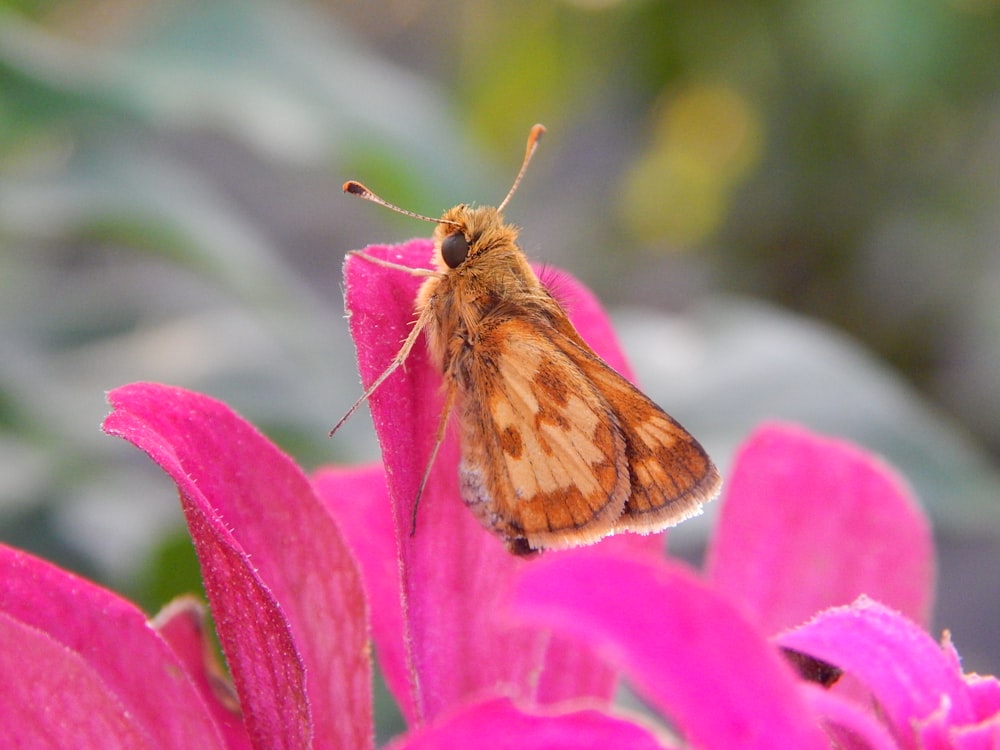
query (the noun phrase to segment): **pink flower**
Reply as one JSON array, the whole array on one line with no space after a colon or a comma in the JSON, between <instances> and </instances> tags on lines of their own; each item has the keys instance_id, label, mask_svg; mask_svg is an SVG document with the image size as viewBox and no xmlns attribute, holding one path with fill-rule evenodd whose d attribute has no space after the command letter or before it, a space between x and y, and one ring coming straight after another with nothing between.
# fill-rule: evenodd
<instances>
[{"instance_id":1,"label":"pink flower","mask_svg":"<svg viewBox=\"0 0 1000 750\"><path fill-rule=\"evenodd\" d=\"M740 447L727 480L727 488L707 554L706 577L716 588L744 607L766 634L799 624L824 608L848 603L866 593L926 626L931 611L934 573L931 529L905 482L880 461L844 441L821 437L790 425L773 424L760 428Z\"/></svg>"},{"instance_id":2,"label":"pink flower","mask_svg":"<svg viewBox=\"0 0 1000 750\"><path fill-rule=\"evenodd\" d=\"M150 628L139 609L113 594L18 551L1 548L0 623L7 630L0 649L0 674L8 702L0 728L5 747L323 748L365 748L373 745L367 623L364 594L354 559L303 473L255 430L219 402L185 391L145 383L117 389L109 395L113 408L104 430L126 438L148 453L174 479L202 566L206 588L242 711L235 715L232 698L219 693L223 682L206 666L199 614L189 603L169 608Z\"/></svg>"},{"instance_id":3,"label":"pink flower","mask_svg":"<svg viewBox=\"0 0 1000 750\"><path fill-rule=\"evenodd\" d=\"M416 536L409 536L410 512L440 412L439 379L420 346L370 400L383 450L389 497L370 479L350 488L351 474L321 474L318 483L358 553L375 602L373 633L389 683L410 722L431 721L504 683L507 694L541 705L576 696L609 697L612 680L585 651L571 660L560 658L554 647L571 648L572 641L555 641L534 669L525 662L526 654L537 653L537 629L513 633L500 615L513 576L544 577L547 587L530 605L532 627L545 620L578 641L619 655L610 661L638 682L635 663L620 658L628 643L642 648L642 664L666 664L682 677L674 692L646 695L700 747L734 747L747 740L746 727L759 727L761 738L786 736L788 743L762 741L762 747L828 746L831 736L843 746L890 747L905 738L891 723L881 724L842 687L826 692L797 678L773 643L794 647L776 636L820 613L818 623L849 610L865 622L892 610L857 597L866 594L900 611L889 616L918 629L930 612L933 570L929 525L901 480L880 463L855 447L779 424L763 428L748 441L737 460L709 554L705 582L667 572L647 554L659 543L628 536L604 541L596 550L546 554L541 562L527 563L504 554L500 543L481 528L457 500L455 438L443 445L421 505ZM393 358L412 318L412 301L420 280L352 258L345 270L347 299L363 382L372 382ZM627 372L607 324L591 297L564 275L557 283L566 293L574 322L591 344L614 366ZM686 595L670 597L670 608L651 606L664 593L653 587L633 590L623 564L634 565L638 583L647 567L671 577ZM366 252L409 266L428 265L431 244L417 240L402 246L368 248ZM585 625L591 609L618 624L617 641ZM697 632L708 652L688 660L678 655ZM724 696L729 682L734 706L719 712L714 695ZM566 619L547 620L544 611L565 602ZM665 637L668 622L685 623L674 640ZM747 723L719 721L720 713L746 717ZM509 658L490 664L489 654L499 651ZM399 562L398 576L392 576L392 546ZM878 700L877 681L867 680L867 687ZM639 616L643 628L621 624ZM563 689L548 690L559 674ZM379 497L366 497L365 485Z\"/></svg>"},{"instance_id":4,"label":"pink flower","mask_svg":"<svg viewBox=\"0 0 1000 750\"><path fill-rule=\"evenodd\" d=\"M838 665L867 689L876 711L838 686L828 691L800 679L774 645L743 610L679 564L588 550L548 557L526 571L513 599L520 616L586 640L620 668L640 695L674 725L687 742L683 747L714 748L913 748L1000 748L1000 683L994 678L962 674L955 651L946 640L942 649L919 626L897 612L866 598L819 613L808 623L778 636L777 643Z\"/></svg>"},{"instance_id":5,"label":"pink flower","mask_svg":"<svg viewBox=\"0 0 1000 750\"><path fill-rule=\"evenodd\" d=\"M1000 685L995 678L963 674L951 643L939 647L921 626L930 609L931 549L928 525L901 481L886 467L854 447L777 424L761 429L744 445L732 473L709 554L707 581L678 564L589 551L549 557L524 572L513 601L520 615L593 644L620 668L649 703L672 722L692 747L899 748L1000 748ZM798 678L776 646L792 649L841 667L847 676L829 692Z\"/></svg>"},{"instance_id":6,"label":"pink flower","mask_svg":"<svg viewBox=\"0 0 1000 750\"><path fill-rule=\"evenodd\" d=\"M317 499L311 484L295 464L223 404L190 392L141 383L108 394L113 410L103 425L108 433L124 437L149 454L175 481L202 567L206 590L242 709L247 732L256 747L371 747L372 741L370 674L365 598L355 561L335 523Z\"/></svg>"},{"instance_id":7,"label":"pink flower","mask_svg":"<svg viewBox=\"0 0 1000 750\"><path fill-rule=\"evenodd\" d=\"M200 608L191 601L177 606L152 629L142 612L119 597L25 553L0 545L0 722L0 746L11 748L67 747L72 748L162 747L167 748L249 748L246 730L211 688L215 680L206 663Z\"/></svg>"},{"instance_id":8,"label":"pink flower","mask_svg":"<svg viewBox=\"0 0 1000 750\"><path fill-rule=\"evenodd\" d=\"M500 541L483 528L458 498L458 442L451 432L442 445L420 502L415 535L410 535L412 505L428 459L441 409L440 376L429 362L424 347L418 343L404 366L386 380L370 399L371 412L382 447L384 466L363 471L326 470L316 476L317 491L328 503L359 559L372 603L373 635L383 673L407 720L418 725L481 696L503 694L532 705L588 697L607 703L615 687L615 675L586 649L539 628L513 627L501 617L513 578L528 562L509 554ZM371 383L393 359L413 320L413 303L420 279L351 257L345 268L346 299L363 382ZM594 348L620 371L628 372L607 319L590 293L567 276L549 273L550 283L566 297L572 318ZM393 247L370 247L365 252L409 266L429 266L432 249L430 241L419 240ZM612 547L657 552L663 547L659 537L628 536L604 542Z\"/></svg>"},{"instance_id":9,"label":"pink flower","mask_svg":"<svg viewBox=\"0 0 1000 750\"><path fill-rule=\"evenodd\" d=\"M1000 682L996 678L962 674L959 657L946 633L942 644L936 643L921 627L901 614L864 596L852 605L826 610L804 625L780 635L776 642L838 665L868 688L888 729L901 748L1000 748Z\"/></svg>"},{"instance_id":10,"label":"pink flower","mask_svg":"<svg viewBox=\"0 0 1000 750\"><path fill-rule=\"evenodd\" d=\"M173 603L150 624L134 604L25 553L0 545L0 742L3 747L71 747L84 750L120 747L206 748L372 748L373 740L369 635L365 593L355 557L309 481L288 457L221 403L195 393L153 384L137 384L113 390L105 431L126 438L149 454L175 481L198 554L218 633L232 676L235 695L208 654L201 608L190 599ZM589 707L556 714L501 696L479 702L463 694L393 748L468 747L472 736L481 750L494 747L555 748L623 746L651 750L657 746L648 730ZM469 673L505 659L485 648L425 639L449 664L463 661L448 649L468 647ZM382 472L365 470L324 480L371 495L384 485ZM520 661L541 668L546 650L538 628L522 628L521 639L539 643L540 649ZM371 530L373 546L389 548L389 579L398 575L391 533L381 538L377 524ZM401 627L386 636L399 654L406 651ZM603 676L610 672L592 660L589 668ZM562 649L553 663L564 665L569 649Z\"/></svg>"},{"instance_id":11,"label":"pink flower","mask_svg":"<svg viewBox=\"0 0 1000 750\"><path fill-rule=\"evenodd\" d=\"M649 730L604 712L615 683L613 673L584 647L533 626L512 627L502 618L505 597L523 561L510 556L457 502L456 473L447 466L455 445L449 439L424 497L417 536L410 538L408 503L426 448L414 419L434 412L434 380L420 354L372 400L386 449L386 468L323 471L312 484L292 461L223 404L195 393L153 384L137 384L113 390L105 431L125 438L150 455L177 483L235 690L234 697L205 654L199 609L189 601L170 606L149 628L143 613L121 598L21 552L1 547L0 622L18 648L0 647L0 681L12 687L0 733L10 746L56 745L87 749L148 744L166 747L361 748L373 746L368 614L384 672L414 730L393 747L467 747L474 736L478 747L657 747ZM389 283L380 280L368 303L354 308L354 326L373 314L394 313L394 327L366 329L370 342L390 342L411 316L411 278L396 273ZM587 293L566 281L584 321L607 350L611 330ZM599 708L545 710L542 705L583 696ZM635 538L612 546L657 550L658 540ZM347 293L354 296L368 268L362 261ZM401 393L398 380L424 385L422 392ZM427 255L426 242L409 244L411 257ZM395 503L387 502L387 478Z\"/></svg>"},{"instance_id":12,"label":"pink flower","mask_svg":"<svg viewBox=\"0 0 1000 750\"><path fill-rule=\"evenodd\" d=\"M206 655L200 609L188 599L169 606L153 623L123 599L22 552L0 546L0 745L15 747L371 748L373 743L369 638L411 730L391 748L635 748L678 747L644 723L613 714L609 706L619 669L693 747L979 748L999 745L1000 687L995 679L962 675L950 642L939 648L921 629L930 607L931 549L927 524L900 481L858 449L784 426L767 426L746 443L733 470L704 579L659 556L663 540L624 535L583 551L552 553L530 562L509 555L458 501L455 437L445 440L421 503L416 535L410 536L410 511L437 423L439 381L420 347L370 400L385 466L320 471L311 482L293 462L224 405L201 395L165 386L138 384L114 390L105 429L145 450L177 482L236 695ZM354 259L347 264L347 297L363 380L370 382L392 358L411 318L416 279ZM614 367L627 372L606 320L591 296L567 277L555 278L583 335ZM827 692L798 678L777 646L796 649L844 668L844 683ZM370 251L410 266L427 262L430 243L421 241Z\"/></svg>"}]
</instances>

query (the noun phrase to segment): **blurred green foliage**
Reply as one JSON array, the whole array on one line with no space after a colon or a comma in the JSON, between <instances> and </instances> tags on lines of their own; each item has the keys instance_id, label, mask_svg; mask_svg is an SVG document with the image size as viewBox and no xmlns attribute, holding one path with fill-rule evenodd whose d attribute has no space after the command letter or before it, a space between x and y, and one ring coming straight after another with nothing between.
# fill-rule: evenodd
<instances>
[{"instance_id":1,"label":"blurred green foliage","mask_svg":"<svg viewBox=\"0 0 1000 750\"><path fill-rule=\"evenodd\" d=\"M3 538L129 591L150 607L197 583L174 535L181 522L167 482L130 449L98 434L105 390L136 379L164 381L208 392L233 404L304 464L374 459L378 454L363 416L331 442L323 436L359 391L339 293L340 262L346 249L427 233L428 227L339 195L343 179L358 178L396 204L432 215L459 201L495 203L511 183L530 124L544 121L550 132L508 214L522 225L528 254L576 271L619 315L620 330L646 387L727 462L730 449L762 418L787 418L855 439L889 457L911 479L933 515L942 541L965 549L985 537L987 553L966 566L996 565L1000 518L1000 137L1000 4L992 0L817 0L701 3L624 0L313 2L244 1L10 0L0 3L0 526ZM1000 621L998 591L975 591L945 563L940 593L959 646L977 621Z\"/></svg>"}]
</instances>

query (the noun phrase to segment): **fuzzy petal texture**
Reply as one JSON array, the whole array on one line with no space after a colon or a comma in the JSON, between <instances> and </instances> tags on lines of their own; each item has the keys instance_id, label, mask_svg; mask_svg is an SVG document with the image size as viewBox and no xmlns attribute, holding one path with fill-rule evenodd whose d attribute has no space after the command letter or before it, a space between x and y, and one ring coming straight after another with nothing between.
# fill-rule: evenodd
<instances>
[{"instance_id":1,"label":"fuzzy petal texture","mask_svg":"<svg viewBox=\"0 0 1000 750\"><path fill-rule=\"evenodd\" d=\"M363 748L372 746L370 663L364 594L358 567L336 525L297 466L262 435L223 404L199 394L155 384L133 384L109 393L113 410L104 423L105 432L125 438L149 454L177 483L188 525L202 565L203 578L252 741L257 748Z\"/></svg>"},{"instance_id":2,"label":"fuzzy petal texture","mask_svg":"<svg viewBox=\"0 0 1000 750\"><path fill-rule=\"evenodd\" d=\"M334 514L358 561L370 605L372 634L378 660L387 686L395 698L405 719L412 725L417 717L404 646L401 583L401 574L384 469L380 464L352 469L324 468L314 473L313 482L317 493Z\"/></svg>"},{"instance_id":3,"label":"fuzzy petal texture","mask_svg":"<svg viewBox=\"0 0 1000 750\"><path fill-rule=\"evenodd\" d=\"M527 621L547 624L558 631L574 634L597 646L612 663L620 667L646 701L674 723L692 747L708 750L736 748L825 748L829 747L790 667L760 632L734 607L686 569L674 562L614 556L598 550L581 550L542 559L523 571L513 602L516 613Z\"/></svg>"},{"instance_id":4,"label":"fuzzy petal texture","mask_svg":"<svg viewBox=\"0 0 1000 750\"><path fill-rule=\"evenodd\" d=\"M191 748L222 748L222 740L187 669L168 644L151 628L142 612L119 596L21 551L0 545L0 645L0 743L2 747L67 747L87 749L123 747Z\"/></svg>"},{"instance_id":5,"label":"fuzzy petal texture","mask_svg":"<svg viewBox=\"0 0 1000 750\"><path fill-rule=\"evenodd\" d=\"M85 750L104 750L108 748L159 748L149 731L132 718L118 697L79 653L69 650L44 633L6 615L0 613L0 636L5 644L16 643L18 647L0 649L0 674L5 679L0 705L0 742L4 748L81 748Z\"/></svg>"},{"instance_id":6,"label":"fuzzy petal texture","mask_svg":"<svg viewBox=\"0 0 1000 750\"><path fill-rule=\"evenodd\" d=\"M831 740L831 747L837 750L898 750L898 745L890 732L872 713L864 704L812 683L803 683L800 687L814 714L819 717L824 731Z\"/></svg>"},{"instance_id":7,"label":"fuzzy petal texture","mask_svg":"<svg viewBox=\"0 0 1000 750\"><path fill-rule=\"evenodd\" d=\"M576 710L565 713L542 714L522 711L507 699L497 699L472 706L395 741L386 750L503 750L601 750L663 750L663 746L650 731L636 723L595 710Z\"/></svg>"},{"instance_id":8,"label":"fuzzy petal texture","mask_svg":"<svg viewBox=\"0 0 1000 750\"><path fill-rule=\"evenodd\" d=\"M976 674L965 675L966 682L976 721L997 721L1000 717L1000 680L993 676L983 676Z\"/></svg>"},{"instance_id":9,"label":"fuzzy petal texture","mask_svg":"<svg viewBox=\"0 0 1000 750\"><path fill-rule=\"evenodd\" d=\"M396 553L396 544L384 470L380 465L353 469L325 468L315 473L313 480L318 494L331 508L360 563L372 612L372 631L380 666L387 684L408 723L414 724L418 717L414 696L419 677L409 673L403 635L403 601L401 589L402 572ZM584 695L605 696L610 679L608 670L596 663L586 650L558 639L549 638L549 647L545 655L545 669L537 693L543 702ZM441 597L449 597L448 592L441 592ZM459 597L465 597L465 592L457 592Z\"/></svg>"},{"instance_id":10,"label":"fuzzy petal texture","mask_svg":"<svg viewBox=\"0 0 1000 750\"><path fill-rule=\"evenodd\" d=\"M168 643L186 667L223 736L226 750L250 750L250 740L244 725L237 695L217 657L214 643L210 635L205 606L192 596L183 596L171 602L155 617L152 623L156 630Z\"/></svg>"},{"instance_id":11,"label":"fuzzy petal texture","mask_svg":"<svg viewBox=\"0 0 1000 750\"><path fill-rule=\"evenodd\" d=\"M400 617L410 697L401 701L407 716L427 720L485 690L502 692L521 699L548 702L581 695L609 699L614 685L613 675L579 646L530 627L512 629L495 616L507 596L512 576L527 563L509 554L499 540L482 528L460 499L458 484L459 445L453 431L449 430L436 459L420 502L415 535L410 533L414 499L429 458L442 407L441 376L430 363L424 343L418 341L407 361L370 398L371 412L382 450L391 509L396 557L400 562ZM345 265L345 295L363 384L372 383L393 360L414 319L414 303L421 280L403 272L380 267L351 255ZM591 294L566 275L550 274L581 333L610 364L624 370L624 363L606 318ZM429 240L418 240L394 247L371 246L364 253L410 267L429 267L433 247ZM659 550L662 538L627 536L604 542L616 547ZM372 576L385 565L375 560Z\"/></svg>"},{"instance_id":12,"label":"fuzzy petal texture","mask_svg":"<svg viewBox=\"0 0 1000 750\"><path fill-rule=\"evenodd\" d=\"M837 665L862 682L870 690L901 748L950 747L938 742L947 735L950 727L964 728L979 720L974 702L954 659L918 625L892 609L864 597L850 606L835 608L819 614L807 624L781 635L778 640L782 646L793 648ZM927 743L936 734L939 740Z\"/></svg>"},{"instance_id":13,"label":"fuzzy petal texture","mask_svg":"<svg viewBox=\"0 0 1000 750\"><path fill-rule=\"evenodd\" d=\"M761 427L744 443L734 463L708 553L706 576L720 590L742 604L768 634L802 623L817 612L832 606L846 605L864 593L895 608L923 624L930 615L934 573L932 537L929 524L903 479L882 462L847 442L816 435L796 426L774 424Z\"/></svg>"}]
</instances>

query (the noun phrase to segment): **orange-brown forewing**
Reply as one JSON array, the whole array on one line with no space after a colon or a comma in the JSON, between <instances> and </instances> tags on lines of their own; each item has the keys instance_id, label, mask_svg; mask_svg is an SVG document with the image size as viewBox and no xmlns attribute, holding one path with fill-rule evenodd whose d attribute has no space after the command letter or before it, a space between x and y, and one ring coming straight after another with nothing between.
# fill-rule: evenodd
<instances>
[{"instance_id":1,"label":"orange-brown forewing","mask_svg":"<svg viewBox=\"0 0 1000 750\"><path fill-rule=\"evenodd\" d=\"M636 387L606 364L583 340L567 317L563 314L553 317L552 322L557 331L552 339L576 364L606 399L616 416L625 441L630 477L629 499L621 517L616 521L615 530L647 534L661 531L701 512L701 505L719 495L722 482L720 475L704 449L692 435Z\"/></svg>"},{"instance_id":2,"label":"orange-brown forewing","mask_svg":"<svg viewBox=\"0 0 1000 750\"><path fill-rule=\"evenodd\" d=\"M720 478L704 450L683 428L584 345L560 309L557 320L525 311L523 317L512 317L481 326L463 368L471 387L461 388L460 413L463 453L461 476L463 498L486 526L502 536L513 551L570 547L594 542L618 531L657 532L700 512L701 504L717 494Z\"/></svg>"},{"instance_id":3,"label":"orange-brown forewing","mask_svg":"<svg viewBox=\"0 0 1000 750\"><path fill-rule=\"evenodd\" d=\"M615 417L602 395L566 354L553 345L536 319L527 316L498 319L480 326L466 364L470 387L462 389L459 410L462 448L461 485L463 498L484 525L501 535L513 550L571 547L596 541L607 534L624 509L629 493L626 446Z\"/></svg>"},{"instance_id":4,"label":"orange-brown forewing","mask_svg":"<svg viewBox=\"0 0 1000 750\"><path fill-rule=\"evenodd\" d=\"M622 514L614 523L615 531L630 531L645 534L661 531L701 512L701 506L715 497L721 486L721 478L702 446L679 424L624 378L596 357L582 354L577 358L577 364L608 402L616 415L625 443L630 479L629 497Z\"/></svg>"}]
</instances>

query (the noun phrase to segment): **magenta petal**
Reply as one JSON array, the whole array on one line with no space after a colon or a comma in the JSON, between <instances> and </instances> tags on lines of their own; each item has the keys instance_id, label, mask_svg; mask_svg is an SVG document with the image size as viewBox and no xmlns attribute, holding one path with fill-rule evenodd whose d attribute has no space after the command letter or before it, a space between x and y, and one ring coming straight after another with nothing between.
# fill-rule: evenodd
<instances>
[{"instance_id":1,"label":"magenta petal","mask_svg":"<svg viewBox=\"0 0 1000 750\"><path fill-rule=\"evenodd\" d=\"M105 421L106 432L126 438L148 453L177 483L188 524L200 558L206 587L252 740L259 747L368 747L372 745L370 669L364 596L358 569L334 522L294 463L223 404L198 394L154 384L134 384L108 394L114 410Z\"/></svg>"},{"instance_id":2,"label":"magenta petal","mask_svg":"<svg viewBox=\"0 0 1000 750\"><path fill-rule=\"evenodd\" d=\"M384 470L380 464L357 469L323 469L312 476L316 491L335 517L359 563L370 606L372 635L383 676L408 723L414 723L417 717L404 646L400 569Z\"/></svg>"},{"instance_id":3,"label":"magenta petal","mask_svg":"<svg viewBox=\"0 0 1000 750\"><path fill-rule=\"evenodd\" d=\"M188 673L169 646L150 628L144 615L133 605L110 592L21 551L0 545L0 609L11 637L0 637L0 652L3 660L0 705L9 698L10 708L28 723L38 720L62 725L57 730L67 732L130 727L124 736L140 732L170 748L222 747L221 739ZM79 696L79 703L57 693L64 690L87 690L89 685L101 695ZM66 747L102 747L106 745L86 745L82 738L79 743L70 741L53 743ZM33 681L38 689L32 702L19 702L14 695L31 696ZM92 728L85 722L89 709L96 711ZM0 743L2 747L31 747L31 743ZM8 715L0 719L0 727L15 731L9 724ZM106 713L113 702L118 719ZM58 717L60 709L69 712L63 720ZM60 682L64 667L67 684Z\"/></svg>"},{"instance_id":4,"label":"magenta petal","mask_svg":"<svg viewBox=\"0 0 1000 750\"><path fill-rule=\"evenodd\" d=\"M692 746L703 748L823 748L828 747L800 692L798 682L779 654L751 624L730 604L684 568L673 562L613 556L590 549L548 556L523 571L514 598L515 612L524 619L575 635L595 645L626 674L635 688L648 702L672 720Z\"/></svg>"},{"instance_id":5,"label":"magenta petal","mask_svg":"<svg viewBox=\"0 0 1000 750\"><path fill-rule=\"evenodd\" d=\"M899 741L906 747L915 747L914 731L919 722L929 720L942 706L946 706L948 723L962 726L975 720L974 707L967 692L965 683L950 657L922 628L900 614L876 602L863 598L853 605L827 610L802 626L779 636L777 640L783 646L798 650L837 665L860 680L872 693Z\"/></svg>"},{"instance_id":6,"label":"magenta petal","mask_svg":"<svg viewBox=\"0 0 1000 750\"><path fill-rule=\"evenodd\" d=\"M373 419L381 444L391 502L398 557L402 562L403 634L413 695L410 700L419 718L429 719L468 696L501 687L521 698L549 701L580 694L608 698L613 688L612 674L580 649L527 627L514 631L494 616L505 600L512 575L526 563L508 553L500 541L481 527L459 498L457 470L460 449L453 431L449 431L440 449L420 503L415 535L410 534L413 503L431 451L442 408L440 375L430 363L423 341L414 347L405 365L388 378L369 400ZM393 360L413 321L415 296L421 280L405 273L380 267L352 255L345 265L346 301L363 384L372 383ZM622 362L614 352L613 336L591 295L565 276L558 281L565 297L586 323L585 338L593 328L599 338L592 343L604 355ZM428 267L433 247L429 241L417 240L397 247L369 246L364 253L411 267ZM616 541L647 549L660 543L655 537ZM560 667L560 674L541 666Z\"/></svg>"},{"instance_id":7,"label":"magenta petal","mask_svg":"<svg viewBox=\"0 0 1000 750\"><path fill-rule=\"evenodd\" d=\"M215 648L207 629L208 625L205 606L192 596L185 596L173 601L158 614L153 622L155 629L170 646L186 668L223 736L226 750L250 750L250 740L243 722L237 696L216 656Z\"/></svg>"},{"instance_id":8,"label":"magenta petal","mask_svg":"<svg viewBox=\"0 0 1000 750\"><path fill-rule=\"evenodd\" d=\"M716 587L742 603L768 634L805 622L813 613L832 606L848 604L863 593L885 602L924 624L929 616L933 579L933 551L929 524L903 480L882 462L844 441L821 437L794 426L775 424L757 429L739 452L727 485L718 523L708 554L707 577Z\"/></svg>"},{"instance_id":9,"label":"magenta petal","mask_svg":"<svg viewBox=\"0 0 1000 750\"><path fill-rule=\"evenodd\" d=\"M891 734L875 717L868 709L855 701L844 697L830 690L811 683L802 683L801 689L814 714L822 717L822 725L828 737L833 741L831 746L840 750L898 750L898 746Z\"/></svg>"},{"instance_id":10,"label":"magenta petal","mask_svg":"<svg viewBox=\"0 0 1000 750\"><path fill-rule=\"evenodd\" d=\"M73 748L77 750L105 750L111 748L153 748L154 736L160 743L157 747L200 747L199 740L193 740L191 745L172 744L176 737L158 737L141 724L141 718L131 714L126 706L81 654L63 645L43 632L0 612L0 676L3 686L0 702L0 746L7 748ZM211 744L211 732L202 739Z\"/></svg>"},{"instance_id":11,"label":"magenta petal","mask_svg":"<svg viewBox=\"0 0 1000 750\"><path fill-rule=\"evenodd\" d=\"M947 735L948 744L933 745L925 742L924 747L943 747L949 750L996 750L1000 745L1000 717L994 717L993 719L971 727L952 728Z\"/></svg>"},{"instance_id":12,"label":"magenta petal","mask_svg":"<svg viewBox=\"0 0 1000 750\"><path fill-rule=\"evenodd\" d=\"M1000 719L1000 680L992 676L982 676L975 674L965 676L968 691L973 707L974 716L976 721L986 721L992 719Z\"/></svg>"},{"instance_id":13,"label":"magenta petal","mask_svg":"<svg viewBox=\"0 0 1000 750\"><path fill-rule=\"evenodd\" d=\"M431 726L423 728L393 742L386 750L507 750L514 748L521 750L664 750L662 746L651 732L635 723L595 710L578 710L562 714L540 714L521 711L510 700L498 699L478 704L447 717Z\"/></svg>"}]
</instances>

